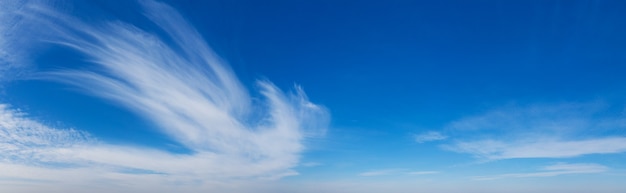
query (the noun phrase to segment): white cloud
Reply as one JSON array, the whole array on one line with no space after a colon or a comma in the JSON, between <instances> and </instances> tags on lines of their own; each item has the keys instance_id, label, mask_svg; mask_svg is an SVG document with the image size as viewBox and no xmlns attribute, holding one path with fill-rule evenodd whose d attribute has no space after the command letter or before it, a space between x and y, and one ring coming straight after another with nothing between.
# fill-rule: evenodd
<instances>
[{"instance_id":1,"label":"white cloud","mask_svg":"<svg viewBox=\"0 0 626 193\"><path fill-rule=\"evenodd\" d=\"M607 171L608 167L602 165L590 163L582 163L572 164L562 163L558 163L558 164L546 166L542 170L538 172L524 173L515 173L505 174L490 176L478 176L473 178L476 180L493 180L507 178L517 178L540 177L550 177L562 175L573 174L580 174L601 173Z\"/></svg>"},{"instance_id":2,"label":"white cloud","mask_svg":"<svg viewBox=\"0 0 626 193\"><path fill-rule=\"evenodd\" d=\"M626 128L625 120L618 115L612 116L605 111L606 106L602 103L569 103L554 105L531 105L527 107L520 107L496 109L481 115L468 117L452 123L446 129L456 134L454 143L443 145L445 149L463 153L468 153L480 158L490 160L521 158L563 158L581 156L591 154L606 154L626 152L626 137L606 134Z\"/></svg>"},{"instance_id":3,"label":"white cloud","mask_svg":"<svg viewBox=\"0 0 626 193\"><path fill-rule=\"evenodd\" d=\"M53 7L39 2L25 3L19 14L26 19L19 21L27 24L36 23L40 33L45 33L46 41L72 48L88 56L93 65L87 68L43 73L39 78L64 82L81 88L95 96L112 101L135 112L158 125L162 132L195 152L190 154L176 154L155 149L115 145L93 139L83 132L75 130L55 129L30 119L24 114L5 105L0 106L0 153L0 167L11 168L0 173L0 179L21 179L51 181L62 183L90 182L103 179L114 184L139 185L145 181L155 185L195 183L203 185L227 180L258 179L273 179L298 174L290 168L298 166L300 153L304 150L303 140L307 137L323 134L329 117L324 108L310 102L301 88L296 86L294 93L285 93L268 81L257 81L261 96L266 99L264 104L253 103L250 96L232 71L205 43L200 34L172 8L164 4L152 1L140 1L146 16L166 33L166 38L145 31L128 23L110 22L102 24L86 23L56 11ZM8 34L17 34L31 29L18 27L2 30L2 38L11 38ZM2 46L3 52L25 49L28 45L19 48ZM27 38L37 39L37 37L24 32ZM258 115L262 115L262 119L252 119ZM15 56L29 57L20 53Z\"/></svg>"},{"instance_id":4,"label":"white cloud","mask_svg":"<svg viewBox=\"0 0 626 193\"><path fill-rule=\"evenodd\" d=\"M447 138L448 137L438 132L430 131L422 134L420 134L415 136L415 141L418 143L423 143L432 141L436 141L443 140Z\"/></svg>"},{"instance_id":5,"label":"white cloud","mask_svg":"<svg viewBox=\"0 0 626 193\"><path fill-rule=\"evenodd\" d=\"M604 154L626 152L626 137L605 137L602 138L579 140L542 139L527 141L484 140L463 142L459 142L453 145L447 147L447 149L463 153L469 153L481 158L493 160L519 158L563 158L580 156L590 154Z\"/></svg>"}]
</instances>

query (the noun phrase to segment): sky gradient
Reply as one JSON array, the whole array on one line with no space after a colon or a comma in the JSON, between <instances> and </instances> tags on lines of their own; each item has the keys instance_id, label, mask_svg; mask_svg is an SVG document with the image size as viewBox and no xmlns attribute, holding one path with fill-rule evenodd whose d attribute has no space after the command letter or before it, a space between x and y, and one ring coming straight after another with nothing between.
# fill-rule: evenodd
<instances>
[{"instance_id":1,"label":"sky gradient","mask_svg":"<svg viewBox=\"0 0 626 193\"><path fill-rule=\"evenodd\" d=\"M7 0L0 3L0 191L5 192L333 192L521 193L578 192L619 193L626 191L626 71L626 1L489 1L290 1L159 1L149 0L127 1Z\"/></svg>"}]
</instances>

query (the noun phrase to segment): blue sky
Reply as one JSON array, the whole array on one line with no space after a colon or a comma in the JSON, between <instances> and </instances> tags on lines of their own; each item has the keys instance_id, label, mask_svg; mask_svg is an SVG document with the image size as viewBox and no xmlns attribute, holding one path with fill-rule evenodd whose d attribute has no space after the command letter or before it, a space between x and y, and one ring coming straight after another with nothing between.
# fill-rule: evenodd
<instances>
[{"instance_id":1,"label":"blue sky","mask_svg":"<svg viewBox=\"0 0 626 193\"><path fill-rule=\"evenodd\" d=\"M0 169L0 190L10 192L208 192L428 192L437 193L466 192L591 192L614 193L626 191L626 75L626 27L623 1L235 1L39 1L12 0L0 2Z\"/></svg>"}]
</instances>

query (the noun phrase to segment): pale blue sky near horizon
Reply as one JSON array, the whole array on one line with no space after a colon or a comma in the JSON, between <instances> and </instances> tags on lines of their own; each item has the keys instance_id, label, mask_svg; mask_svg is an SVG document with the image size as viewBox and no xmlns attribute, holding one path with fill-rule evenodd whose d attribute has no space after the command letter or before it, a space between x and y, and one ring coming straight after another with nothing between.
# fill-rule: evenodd
<instances>
[{"instance_id":1,"label":"pale blue sky near horizon","mask_svg":"<svg viewBox=\"0 0 626 193\"><path fill-rule=\"evenodd\" d=\"M459 0L431 1L303 1L279 0L267 1L221 0L199 1L127 1L12 0L0 2L0 114L0 172L0 190L19 192L90 190L146 192L180 190L186 192L378 192L382 191L407 192L623 192L626 187L626 114L626 11L625 1L533 1Z\"/></svg>"}]
</instances>

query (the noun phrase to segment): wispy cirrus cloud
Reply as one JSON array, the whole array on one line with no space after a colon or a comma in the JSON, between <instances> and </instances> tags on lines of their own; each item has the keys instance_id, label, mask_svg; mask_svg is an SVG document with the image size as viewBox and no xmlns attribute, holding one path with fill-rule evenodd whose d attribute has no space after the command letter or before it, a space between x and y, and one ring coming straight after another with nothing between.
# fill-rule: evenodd
<instances>
[{"instance_id":1,"label":"wispy cirrus cloud","mask_svg":"<svg viewBox=\"0 0 626 193\"><path fill-rule=\"evenodd\" d=\"M550 177L562 175L575 174L582 174L601 173L607 171L608 167L602 165L590 163L578 163L574 164L562 163L557 163L559 164L550 165L543 168L539 172L519 173L514 173L504 174L489 176L477 176L473 178L476 180L494 180L508 178L518 178L541 177Z\"/></svg>"},{"instance_id":2,"label":"wispy cirrus cloud","mask_svg":"<svg viewBox=\"0 0 626 193\"><path fill-rule=\"evenodd\" d=\"M302 142L308 137L322 135L330 116L323 107L310 102L302 89L296 85L294 92L286 93L264 79L257 82L260 94L265 98L265 102L254 104L248 92L225 62L218 57L205 42L199 33L173 8L162 3L151 1L139 1L145 16L166 33L164 37L143 30L131 24L117 21L94 24L84 22L58 11L51 5L39 2L24 2L15 14L22 18L13 28L2 28L2 39L8 41L16 41L9 34L16 34L28 29L19 27L20 23L35 23L43 29L45 41L71 48L86 55L90 62L82 68L40 73L37 78L62 82L76 86L93 95L113 102L136 113L159 126L162 132L194 152L189 154L176 154L156 149L114 145L93 139L83 132L51 128L28 118L21 112L9 109L7 105L0 106L2 111L2 135L0 146L3 156L0 162L4 168L14 168L0 174L3 179L15 178L19 179L63 181L68 183L83 178L88 180L101 179L139 185L141 181L147 180L155 184L198 183L203 184L227 180L256 179L269 179L298 174L291 169L299 164L299 155L305 148ZM22 57L30 57L28 52L10 53L38 43L37 36L28 36L34 40L22 43L19 48L2 45L2 51ZM53 174L75 173L76 178L60 179ZM28 175L29 172L50 175ZM130 182L123 179L135 179Z\"/></svg>"},{"instance_id":3,"label":"wispy cirrus cloud","mask_svg":"<svg viewBox=\"0 0 626 193\"><path fill-rule=\"evenodd\" d=\"M494 160L520 158L563 158L574 157L592 154L606 154L626 152L626 138L618 134L621 129L626 128L625 119L619 115L611 116L606 112L607 104L597 103L569 103L553 105L532 105L525 107L510 107L492 110L481 115L468 117L451 123L446 129L456 136L452 143L443 145L444 149L462 153L471 154L478 158L489 160Z\"/></svg>"}]
</instances>

